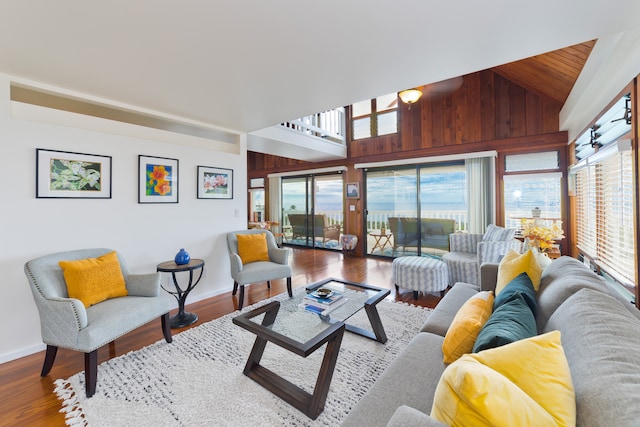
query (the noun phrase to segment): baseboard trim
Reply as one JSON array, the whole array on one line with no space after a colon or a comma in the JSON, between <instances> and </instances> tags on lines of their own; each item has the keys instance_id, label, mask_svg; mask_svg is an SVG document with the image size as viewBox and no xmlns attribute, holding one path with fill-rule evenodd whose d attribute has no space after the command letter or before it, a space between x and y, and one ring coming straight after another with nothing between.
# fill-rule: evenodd
<instances>
[{"instance_id":1,"label":"baseboard trim","mask_svg":"<svg viewBox=\"0 0 640 427\"><path fill-rule=\"evenodd\" d=\"M40 343L40 344L24 348L14 352L7 353L0 355L0 364L2 364L19 359L20 358L34 354L41 351L45 351L46 347L44 343Z\"/></svg>"}]
</instances>

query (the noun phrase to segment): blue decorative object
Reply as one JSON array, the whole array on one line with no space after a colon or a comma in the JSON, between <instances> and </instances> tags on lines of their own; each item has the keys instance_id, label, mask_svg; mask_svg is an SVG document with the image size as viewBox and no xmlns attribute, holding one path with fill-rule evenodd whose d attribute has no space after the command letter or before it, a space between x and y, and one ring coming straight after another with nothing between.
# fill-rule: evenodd
<instances>
[{"instance_id":1,"label":"blue decorative object","mask_svg":"<svg viewBox=\"0 0 640 427\"><path fill-rule=\"evenodd\" d=\"M190 261L190 255L183 249L185 248L181 248L179 252L176 254L175 259L175 263L179 265L184 265L189 263Z\"/></svg>"}]
</instances>

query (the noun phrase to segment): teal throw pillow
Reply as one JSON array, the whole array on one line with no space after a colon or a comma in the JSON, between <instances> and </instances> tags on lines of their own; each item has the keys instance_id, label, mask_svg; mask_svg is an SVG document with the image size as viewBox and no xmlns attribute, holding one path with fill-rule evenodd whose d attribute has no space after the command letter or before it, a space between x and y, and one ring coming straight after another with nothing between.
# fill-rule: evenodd
<instances>
[{"instance_id":1,"label":"teal throw pillow","mask_svg":"<svg viewBox=\"0 0 640 427\"><path fill-rule=\"evenodd\" d=\"M474 344L473 353L487 349L497 347L537 335L536 322L532 312L521 293L516 291L501 305L492 314L480 332Z\"/></svg>"},{"instance_id":2,"label":"teal throw pillow","mask_svg":"<svg viewBox=\"0 0 640 427\"><path fill-rule=\"evenodd\" d=\"M516 292L520 292L535 317L537 305L536 297L536 293L531 280L527 273L523 272L517 276L503 288L495 298L493 308L494 311L503 304Z\"/></svg>"}]
</instances>

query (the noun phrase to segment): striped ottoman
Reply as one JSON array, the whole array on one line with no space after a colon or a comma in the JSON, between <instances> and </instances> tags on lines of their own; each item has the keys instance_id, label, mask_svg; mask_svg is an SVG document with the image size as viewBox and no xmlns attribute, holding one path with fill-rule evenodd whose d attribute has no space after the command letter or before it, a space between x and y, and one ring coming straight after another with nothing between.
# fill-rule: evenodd
<instances>
[{"instance_id":1,"label":"striped ottoman","mask_svg":"<svg viewBox=\"0 0 640 427\"><path fill-rule=\"evenodd\" d=\"M439 260L430 257L410 256L399 257L394 259L392 265L392 278L396 288L396 293L398 293L400 288L409 289L413 290L414 299L418 299L418 292L440 292L442 297L448 285L448 270L446 264Z\"/></svg>"}]
</instances>

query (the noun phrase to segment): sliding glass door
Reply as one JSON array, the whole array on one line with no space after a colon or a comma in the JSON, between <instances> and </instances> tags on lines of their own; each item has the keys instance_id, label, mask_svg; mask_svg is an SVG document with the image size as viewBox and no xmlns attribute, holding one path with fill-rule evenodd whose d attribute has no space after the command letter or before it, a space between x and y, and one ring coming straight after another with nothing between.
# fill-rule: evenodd
<instances>
[{"instance_id":1,"label":"sliding glass door","mask_svg":"<svg viewBox=\"0 0 640 427\"><path fill-rule=\"evenodd\" d=\"M421 253L439 257L449 251L449 235L460 229L464 229L467 213L466 188L466 176L464 164L454 164L452 165L437 165L424 166L419 169L420 181L420 204L421 230Z\"/></svg>"},{"instance_id":2,"label":"sliding glass door","mask_svg":"<svg viewBox=\"0 0 640 427\"><path fill-rule=\"evenodd\" d=\"M367 170L365 175L366 191L366 216L367 254L391 257L406 255L420 255L439 257L449 250L449 234L464 228L467 221L466 176L464 162L450 164L416 165L402 168Z\"/></svg>"},{"instance_id":3,"label":"sliding glass door","mask_svg":"<svg viewBox=\"0 0 640 427\"><path fill-rule=\"evenodd\" d=\"M286 244L333 249L340 249L340 237L343 231L343 179L341 174L330 174L326 175L310 175L294 177L282 177L282 221Z\"/></svg>"},{"instance_id":4,"label":"sliding glass door","mask_svg":"<svg viewBox=\"0 0 640 427\"><path fill-rule=\"evenodd\" d=\"M385 169L366 172L366 213L367 253L390 257L405 253L409 250L415 254L418 247L418 231L417 227L418 207L418 188L417 171L415 167L401 169Z\"/></svg>"}]
</instances>

